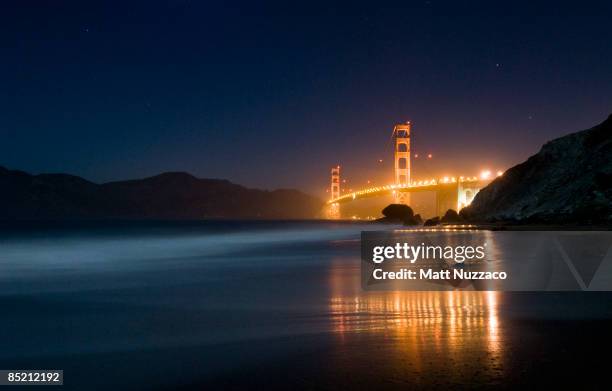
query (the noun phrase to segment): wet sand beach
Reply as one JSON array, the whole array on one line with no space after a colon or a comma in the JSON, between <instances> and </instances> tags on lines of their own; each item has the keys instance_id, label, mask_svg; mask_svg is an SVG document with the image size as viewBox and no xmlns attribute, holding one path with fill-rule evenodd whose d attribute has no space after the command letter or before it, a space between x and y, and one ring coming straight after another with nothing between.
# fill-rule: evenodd
<instances>
[{"instance_id":1,"label":"wet sand beach","mask_svg":"<svg viewBox=\"0 0 612 391\"><path fill-rule=\"evenodd\" d=\"M6 317L0 326L3 348L0 352L0 368L64 368L65 389L136 389L140 390L251 389L440 389L509 388L522 385L572 384L595 390L607 376L607 357L611 347L612 294L589 292L547 293L362 291L360 284L359 233L364 227L356 224L296 223L226 226L218 234L209 226L168 226L117 228L38 231L2 236L0 304Z\"/></svg>"}]
</instances>

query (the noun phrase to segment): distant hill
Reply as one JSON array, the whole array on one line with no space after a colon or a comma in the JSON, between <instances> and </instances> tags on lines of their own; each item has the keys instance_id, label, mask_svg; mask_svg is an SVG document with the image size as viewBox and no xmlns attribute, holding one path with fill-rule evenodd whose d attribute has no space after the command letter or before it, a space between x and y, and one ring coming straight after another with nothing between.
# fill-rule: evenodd
<instances>
[{"instance_id":1,"label":"distant hill","mask_svg":"<svg viewBox=\"0 0 612 391\"><path fill-rule=\"evenodd\" d=\"M462 210L462 215L474 221L502 221L526 223L577 224L612 224L612 114L606 121L590 129L567 135L546 143L537 154L532 156L526 161L510 169L478 193L471 205Z\"/></svg>"},{"instance_id":2,"label":"distant hill","mask_svg":"<svg viewBox=\"0 0 612 391\"><path fill-rule=\"evenodd\" d=\"M321 200L295 190L282 190L266 191L246 188L225 180L197 178L187 173L176 172L166 173L143 179L96 184L79 177L65 174L49 174L33 175L0 167L0 220L45 219L194 219L217 218L274 219L305 219L317 217L323 205Z\"/></svg>"}]
</instances>

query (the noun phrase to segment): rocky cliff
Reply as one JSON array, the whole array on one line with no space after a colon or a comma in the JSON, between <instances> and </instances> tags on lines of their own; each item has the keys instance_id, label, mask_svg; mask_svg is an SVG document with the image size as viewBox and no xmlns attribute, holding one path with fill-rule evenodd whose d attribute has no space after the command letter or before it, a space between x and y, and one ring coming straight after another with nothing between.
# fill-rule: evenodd
<instances>
[{"instance_id":1,"label":"rocky cliff","mask_svg":"<svg viewBox=\"0 0 612 391\"><path fill-rule=\"evenodd\" d=\"M537 154L533 155L526 161L510 169L479 192L470 206L462 210L461 215L473 221L498 221L546 224L612 224L612 114L606 121L592 128L564 136L546 143Z\"/></svg>"}]
</instances>

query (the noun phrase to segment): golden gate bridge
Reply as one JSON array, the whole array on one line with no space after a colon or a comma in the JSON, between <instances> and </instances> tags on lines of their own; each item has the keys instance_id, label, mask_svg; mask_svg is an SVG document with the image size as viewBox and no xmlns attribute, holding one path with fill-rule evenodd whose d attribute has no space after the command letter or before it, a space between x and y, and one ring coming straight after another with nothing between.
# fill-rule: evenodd
<instances>
[{"instance_id":1,"label":"golden gate bridge","mask_svg":"<svg viewBox=\"0 0 612 391\"><path fill-rule=\"evenodd\" d=\"M420 192L434 192L436 200L435 213L439 216L443 215L449 208L457 211L470 204L478 191L492 181L494 177L489 170L482 171L479 176L447 176L440 178L432 178L424 180L413 180L411 176L411 150L410 146L411 130L411 122L395 125L393 130L394 152L394 183L378 186L374 186L342 194L340 176L340 165L331 168L331 181L330 190L331 196L326 205L326 214L329 219L341 219L341 212L340 205L360 199L371 197L391 196L393 203L410 205L410 194ZM498 171L496 176L502 176L502 172Z\"/></svg>"}]
</instances>

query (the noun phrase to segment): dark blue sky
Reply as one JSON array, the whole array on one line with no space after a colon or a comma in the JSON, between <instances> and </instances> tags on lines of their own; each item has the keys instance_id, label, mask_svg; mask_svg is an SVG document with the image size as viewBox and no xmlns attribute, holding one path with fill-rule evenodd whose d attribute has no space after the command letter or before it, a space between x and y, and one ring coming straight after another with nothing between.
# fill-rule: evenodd
<instances>
[{"instance_id":1,"label":"dark blue sky","mask_svg":"<svg viewBox=\"0 0 612 391\"><path fill-rule=\"evenodd\" d=\"M327 187L329 166L340 163L353 188L391 177L390 133L394 122L412 120L414 152L435 154L431 161L416 161L413 177L442 174L471 175L483 168L507 168L534 153L545 140L599 123L612 111L612 6L602 2L549 3L405 1L393 4L380 2L314 3L201 2L176 0L165 2L41 2L23 1L4 4L0 17L0 165L32 172L67 172L102 181L146 176L169 170L188 171L198 176L226 178L238 183L263 188L294 187L319 194Z\"/></svg>"}]
</instances>

